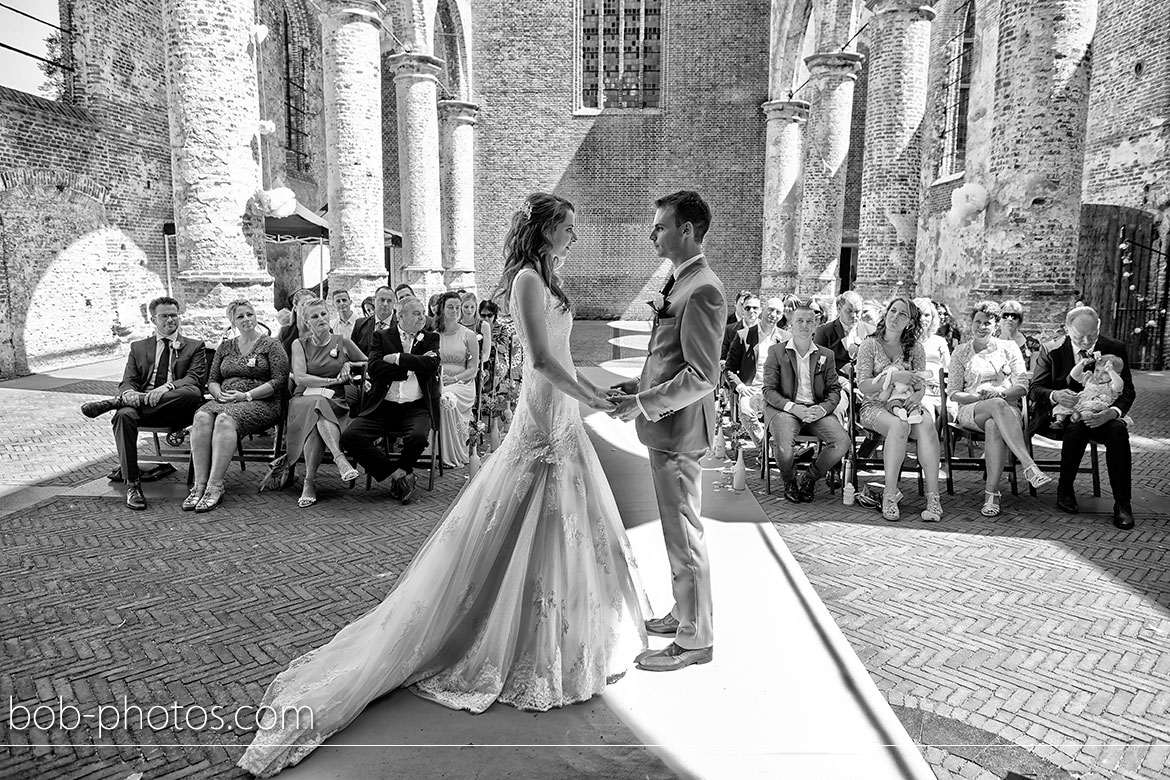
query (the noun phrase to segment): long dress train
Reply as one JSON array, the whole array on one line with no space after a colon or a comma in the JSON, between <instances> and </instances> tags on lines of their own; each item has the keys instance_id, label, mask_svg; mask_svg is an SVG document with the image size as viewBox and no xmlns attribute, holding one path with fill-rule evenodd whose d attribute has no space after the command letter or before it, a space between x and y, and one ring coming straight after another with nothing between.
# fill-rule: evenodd
<instances>
[{"instance_id":1,"label":"long dress train","mask_svg":"<svg viewBox=\"0 0 1170 780\"><path fill-rule=\"evenodd\" d=\"M338 633L329 643L297 659L271 683L260 704L271 709L238 765L265 778L302 759L332 734L348 725L371 701L401 686L448 707L481 713L496 700L526 710L542 711L588 699L602 692L647 644L642 618L650 611L611 490L581 420L578 402L563 395L534 370L526 356L518 409L504 442L454 502L384 601ZM569 341L573 317L546 293L545 322L553 354L572 371Z\"/></svg>"}]
</instances>

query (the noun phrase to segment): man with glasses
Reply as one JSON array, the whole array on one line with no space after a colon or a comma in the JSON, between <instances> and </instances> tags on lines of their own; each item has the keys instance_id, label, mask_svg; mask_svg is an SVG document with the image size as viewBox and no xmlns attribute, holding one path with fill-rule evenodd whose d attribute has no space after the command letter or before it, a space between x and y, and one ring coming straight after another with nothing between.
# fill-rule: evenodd
<instances>
[{"instance_id":1,"label":"man with glasses","mask_svg":"<svg viewBox=\"0 0 1170 780\"><path fill-rule=\"evenodd\" d=\"M744 328L753 326L758 323L760 314L760 302L758 297L750 291L742 290L737 297L734 308L734 313L728 316L729 321L725 327L721 348L720 361L726 361L729 350L737 332ZM755 300L750 311L744 308L749 300Z\"/></svg>"},{"instance_id":2,"label":"man with glasses","mask_svg":"<svg viewBox=\"0 0 1170 780\"><path fill-rule=\"evenodd\" d=\"M764 431L762 418L764 405L762 364L772 345L788 338L790 334L777 326L785 312L785 302L779 298L770 298L760 323L747 326L738 332L728 353L726 364L727 380L736 393L741 422L756 444L762 443ZM744 302L745 316L759 307L760 299L753 297Z\"/></svg>"},{"instance_id":3,"label":"man with glasses","mask_svg":"<svg viewBox=\"0 0 1170 780\"><path fill-rule=\"evenodd\" d=\"M1043 435L1052 435L1048 427L1055 404L1074 407L1084 386L1069 376L1073 368L1083 358L1092 360L1103 355L1115 355L1121 358L1123 388L1114 405L1100 412L1086 414L1082 420L1070 424L1053 438L1062 438L1061 465L1057 493L1057 505L1062 511L1076 514L1079 510L1073 487L1079 465L1090 440L1105 445L1107 468L1114 499L1113 522L1118 529L1127 530L1133 528L1134 520L1131 503L1131 454L1127 414L1136 396L1126 347L1122 342L1100 335L1100 318L1092 307L1080 306L1068 311L1065 322L1066 337L1043 345L1036 359L1034 376L1030 389L1030 398L1035 406L1037 426Z\"/></svg>"},{"instance_id":4,"label":"man with glasses","mask_svg":"<svg viewBox=\"0 0 1170 780\"><path fill-rule=\"evenodd\" d=\"M120 465L118 472L110 476L116 481L119 477L126 482L126 506L135 511L148 507L141 488L141 478L137 458L137 437L140 426L179 428L190 426L195 412L202 403L207 371L204 341L179 334L180 321L179 304L174 298L164 296L151 301L148 310L156 332L148 338L132 343L122 381L116 397L82 404L81 411L86 417L94 418L108 411L114 411L113 427Z\"/></svg>"}]
</instances>

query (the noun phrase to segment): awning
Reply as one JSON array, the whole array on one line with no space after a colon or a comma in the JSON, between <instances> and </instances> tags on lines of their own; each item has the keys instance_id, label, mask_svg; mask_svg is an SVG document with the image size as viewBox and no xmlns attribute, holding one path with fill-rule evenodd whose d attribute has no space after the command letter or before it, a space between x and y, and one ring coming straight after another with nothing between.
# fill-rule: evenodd
<instances>
[{"instance_id":1,"label":"awning","mask_svg":"<svg viewBox=\"0 0 1170 780\"><path fill-rule=\"evenodd\" d=\"M311 211L298 202L293 213L283 218L265 217L265 229L266 239L271 242L323 243L328 240L330 226L327 220Z\"/></svg>"}]
</instances>

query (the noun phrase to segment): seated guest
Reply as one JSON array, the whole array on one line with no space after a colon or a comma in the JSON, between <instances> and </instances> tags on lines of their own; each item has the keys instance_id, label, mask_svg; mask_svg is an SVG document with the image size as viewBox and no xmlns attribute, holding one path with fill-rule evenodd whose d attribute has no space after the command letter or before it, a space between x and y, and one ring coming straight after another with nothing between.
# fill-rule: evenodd
<instances>
[{"instance_id":1,"label":"seated guest","mask_svg":"<svg viewBox=\"0 0 1170 780\"><path fill-rule=\"evenodd\" d=\"M440 339L439 353L442 365L442 384L440 414L440 424L442 436L442 457L444 464L453 468L467 464L469 457L469 426L476 393L475 378L479 369L480 348L475 334L459 322L462 304L459 293L445 291L438 302L438 325L436 329Z\"/></svg>"},{"instance_id":2,"label":"seated guest","mask_svg":"<svg viewBox=\"0 0 1170 780\"><path fill-rule=\"evenodd\" d=\"M940 323L937 333L945 339L949 350L953 355L957 346L962 341L962 333L955 322L948 305L940 301L936 305L940 319Z\"/></svg>"},{"instance_id":3,"label":"seated guest","mask_svg":"<svg viewBox=\"0 0 1170 780\"><path fill-rule=\"evenodd\" d=\"M404 283L400 283L394 287L393 291L395 299L399 303L405 299L411 297L417 297L412 287L408 284Z\"/></svg>"},{"instance_id":4,"label":"seated guest","mask_svg":"<svg viewBox=\"0 0 1170 780\"><path fill-rule=\"evenodd\" d=\"M132 343L116 398L89 402L82 405L81 412L91 419L107 411L116 410L112 420L121 478L126 482L126 504L130 509L142 510L148 507L141 487L137 443L138 431L141 426L183 428L191 424L194 413L202 403L206 366L205 347L202 340L184 337L179 333L180 323L179 304L174 298L164 296L152 300L147 308L156 331L152 336Z\"/></svg>"},{"instance_id":5,"label":"seated guest","mask_svg":"<svg viewBox=\"0 0 1170 780\"><path fill-rule=\"evenodd\" d=\"M1035 361L1035 371L1030 394L1041 430L1045 431L1054 406L1075 407L1085 387L1069 375L1080 360L1097 355L1116 355L1123 361L1120 372L1123 388L1113 405L1100 412L1085 414L1081 420L1069 423L1062 433L1061 465L1057 491L1057 506L1067 513L1079 512L1074 490L1074 483L1079 465L1090 439L1105 446L1107 467L1114 500L1113 524L1126 531L1134 526L1131 498L1131 473L1132 457L1126 416L1136 396L1126 348L1123 343L1100 334L1100 320L1095 310L1085 305L1069 310L1065 320L1066 337L1043 345Z\"/></svg>"},{"instance_id":6,"label":"seated guest","mask_svg":"<svg viewBox=\"0 0 1170 780\"><path fill-rule=\"evenodd\" d=\"M873 332L873 328L861 321L859 317L863 303L861 296L854 291L847 291L836 297L837 317L831 322L826 323L816 329L813 339L817 345L825 347L832 351L838 373L844 373L852 362L858 347L865 338Z\"/></svg>"},{"instance_id":7,"label":"seated guest","mask_svg":"<svg viewBox=\"0 0 1170 780\"><path fill-rule=\"evenodd\" d=\"M460 324L467 328L476 336L480 349L480 364L486 364L490 358L492 341L491 334L491 327L484 322L479 316L479 308L477 298L473 292L465 292L461 294L461 309Z\"/></svg>"},{"instance_id":8,"label":"seated guest","mask_svg":"<svg viewBox=\"0 0 1170 780\"><path fill-rule=\"evenodd\" d=\"M376 290L374 298L374 314L357 320L353 329L352 340L364 354L368 355L372 347L375 333L386 330L392 330L397 327L394 314L397 303L393 290L387 286L381 286Z\"/></svg>"},{"instance_id":9,"label":"seated guest","mask_svg":"<svg viewBox=\"0 0 1170 780\"><path fill-rule=\"evenodd\" d=\"M999 319L999 305L992 301L985 301L976 305L971 314L969 339L958 346L952 357L947 383L947 395L957 406L954 422L962 428L983 433L985 437L984 454L986 466L984 502L980 513L987 517L1000 515L998 487L1010 450L1024 466L1024 476L1033 487L1040 487L1052 480L1039 469L1028 450L1021 424L1020 402L1029 392L1025 363L1014 342L997 339L993 335Z\"/></svg>"},{"instance_id":10,"label":"seated guest","mask_svg":"<svg viewBox=\"0 0 1170 780\"><path fill-rule=\"evenodd\" d=\"M938 485L939 459L939 442L934 419L928 414L915 424L903 420L886 410L878 398L883 388L884 378L879 376L891 364L896 368L890 380L918 386L926 382L918 373L925 369L925 354L919 335L922 320L910 298L900 296L892 299L874 334L864 340L857 351L855 383L865 398L858 413L859 420L864 427L883 436L884 489L881 514L888 521L898 521L900 517L899 501L903 497L898 488L909 439L912 435L917 441L918 457L926 488L926 507L921 514L923 521L938 522L943 515Z\"/></svg>"},{"instance_id":11,"label":"seated guest","mask_svg":"<svg viewBox=\"0 0 1170 780\"><path fill-rule=\"evenodd\" d=\"M376 332L369 358L368 370L372 380L372 388L366 395L366 402L341 435L341 447L354 455L366 471L378 482L391 478L390 495L407 505L412 500L416 484L414 466L419 456L426 448L434 417L438 412L440 359L438 334L422 332L425 319L423 303L417 298L405 298L400 304L397 328ZM401 438L401 451L395 460L391 460L375 443L378 438L391 435Z\"/></svg>"},{"instance_id":12,"label":"seated guest","mask_svg":"<svg viewBox=\"0 0 1170 780\"><path fill-rule=\"evenodd\" d=\"M435 293L428 298L427 306L426 323L425 328L428 332L437 330L438 314L438 303L442 293Z\"/></svg>"},{"instance_id":13,"label":"seated guest","mask_svg":"<svg viewBox=\"0 0 1170 780\"><path fill-rule=\"evenodd\" d=\"M501 353L506 357L507 351L507 335L500 333L504 330L498 321L499 313L499 306L494 301L485 299L478 304L478 316L488 327L491 334L491 341L488 346L487 376L484 383L484 391L488 392L494 389L502 377L500 362Z\"/></svg>"},{"instance_id":14,"label":"seated guest","mask_svg":"<svg viewBox=\"0 0 1170 780\"><path fill-rule=\"evenodd\" d=\"M305 508L316 503L316 476L326 448L331 452L343 482L356 479L358 474L341 450L340 437L350 418L344 391L350 380L350 370L355 365L365 365L366 357L349 338L330 332L327 308L323 300L315 299L302 306L302 316L309 329L309 335L293 343L292 375L296 388L289 403L286 430L288 468L293 469L303 453L305 459L306 474L298 506Z\"/></svg>"},{"instance_id":15,"label":"seated guest","mask_svg":"<svg viewBox=\"0 0 1170 780\"><path fill-rule=\"evenodd\" d=\"M194 467L194 485L181 507L184 511L209 512L221 503L224 493L224 476L237 449L239 437L264 431L278 422L280 410L280 393L285 392L289 371L288 356L279 340L262 332L257 323L253 306L247 300L237 300L227 306L227 317L239 336L224 340L218 347L210 370L208 388L213 400L206 403L196 411L191 434L191 448Z\"/></svg>"},{"instance_id":16,"label":"seated guest","mask_svg":"<svg viewBox=\"0 0 1170 780\"><path fill-rule=\"evenodd\" d=\"M828 348L814 344L813 335L816 324L816 314L806 302L798 302L789 316L793 334L786 342L774 344L768 349L763 370L763 398L766 404L764 415L774 443L776 460L785 486L785 498L793 502L809 502L814 497L816 481L839 463L848 451L849 438L842 426L832 414L839 401L841 391L833 354ZM823 444L818 456L798 482L795 475L794 456L795 438L803 433L816 436Z\"/></svg>"},{"instance_id":17,"label":"seated guest","mask_svg":"<svg viewBox=\"0 0 1170 780\"><path fill-rule=\"evenodd\" d=\"M1007 300L1001 306L1001 317L999 325L999 339L1012 341L1016 344L1020 351L1028 371L1033 371L1035 358L1040 348L1040 343L1034 336L1025 333L1021 330L1024 317L1024 309L1022 304L1015 300Z\"/></svg>"},{"instance_id":18,"label":"seated guest","mask_svg":"<svg viewBox=\"0 0 1170 780\"><path fill-rule=\"evenodd\" d=\"M332 302L337 314L330 319L329 325L333 333L348 339L352 339L352 333L359 318L352 309L350 293L344 289L336 289L331 296Z\"/></svg>"},{"instance_id":19,"label":"seated guest","mask_svg":"<svg viewBox=\"0 0 1170 780\"><path fill-rule=\"evenodd\" d=\"M720 360L725 361L736 333L746 327L750 327L758 323L760 312L760 302L758 297L749 291L743 290L737 296L733 313L729 313L721 347ZM754 311L750 312L745 308L748 301L754 301Z\"/></svg>"},{"instance_id":20,"label":"seated guest","mask_svg":"<svg viewBox=\"0 0 1170 780\"><path fill-rule=\"evenodd\" d=\"M363 299L361 306L362 316L365 317L371 316L375 312L374 296L368 296Z\"/></svg>"},{"instance_id":21,"label":"seated guest","mask_svg":"<svg viewBox=\"0 0 1170 780\"><path fill-rule=\"evenodd\" d=\"M784 301L779 298L771 298L768 302L764 315L759 324L746 327L737 333L728 354L726 366L727 379L738 395L737 401L743 426L747 429L757 443L762 442L764 428L761 419L764 409L762 360L766 357L771 346L787 338L788 334L777 326L784 313ZM745 307L758 299L749 299Z\"/></svg>"},{"instance_id":22,"label":"seated guest","mask_svg":"<svg viewBox=\"0 0 1170 780\"><path fill-rule=\"evenodd\" d=\"M950 351L944 338L937 333L940 322L937 307L929 297L919 297L911 300L919 311L922 328L922 341L926 359L926 387L922 405L937 418L941 401L941 389L939 383L940 369L947 370L951 359Z\"/></svg>"},{"instance_id":23,"label":"seated guest","mask_svg":"<svg viewBox=\"0 0 1170 780\"><path fill-rule=\"evenodd\" d=\"M291 318L288 324L283 325L278 333L278 338L286 352L286 355L291 355L292 344L298 339L307 335L307 329L301 321L299 314L301 306L309 300L316 298L316 294L310 290L301 287L293 293L290 300Z\"/></svg>"}]
</instances>

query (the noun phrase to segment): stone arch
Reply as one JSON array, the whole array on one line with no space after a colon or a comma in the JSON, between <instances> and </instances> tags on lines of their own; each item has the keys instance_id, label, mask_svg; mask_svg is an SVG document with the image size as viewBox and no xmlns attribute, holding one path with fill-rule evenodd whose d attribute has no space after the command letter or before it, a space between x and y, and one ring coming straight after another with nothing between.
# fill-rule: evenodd
<instances>
[{"instance_id":1,"label":"stone arch","mask_svg":"<svg viewBox=\"0 0 1170 780\"><path fill-rule=\"evenodd\" d=\"M795 91L808 74L803 61L808 43L815 38L814 20L815 8L812 0L790 0L781 10L775 11L771 57L771 97L780 100L790 99L789 94ZM801 99L799 95L792 94L792 98Z\"/></svg>"},{"instance_id":2,"label":"stone arch","mask_svg":"<svg viewBox=\"0 0 1170 780\"><path fill-rule=\"evenodd\" d=\"M436 32L435 54L446 61L447 85L450 98L473 102L471 51L470 9L467 0L439 0L436 10L436 15L434 28Z\"/></svg>"}]
</instances>

